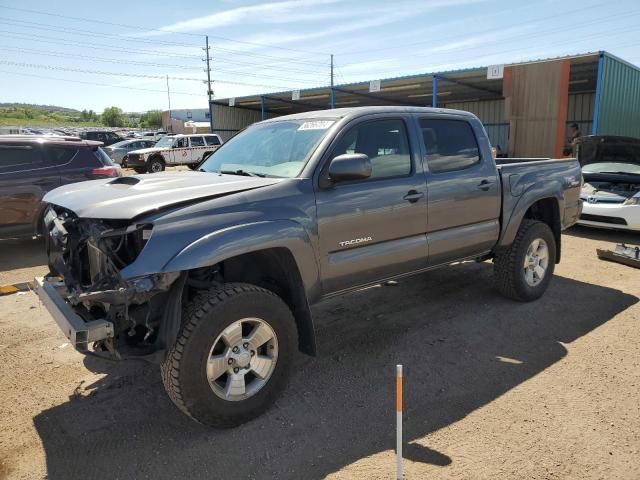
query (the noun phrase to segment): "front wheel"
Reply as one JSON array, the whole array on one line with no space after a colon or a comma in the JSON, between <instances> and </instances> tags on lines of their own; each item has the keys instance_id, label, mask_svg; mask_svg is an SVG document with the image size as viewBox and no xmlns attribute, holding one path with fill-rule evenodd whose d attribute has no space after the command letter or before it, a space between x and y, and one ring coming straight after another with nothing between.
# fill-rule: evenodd
<instances>
[{"instance_id":1,"label":"front wheel","mask_svg":"<svg viewBox=\"0 0 640 480\"><path fill-rule=\"evenodd\" d=\"M159 157L151 157L147 162L147 169L149 173L156 173L161 172L165 170L165 163L163 159Z\"/></svg>"},{"instance_id":2,"label":"front wheel","mask_svg":"<svg viewBox=\"0 0 640 480\"><path fill-rule=\"evenodd\" d=\"M213 427L228 428L237 426L259 415L269 407L284 388L287 381L295 347L295 322L289 308L280 298L270 291L248 284L232 283L211 289L198 295L185 309L182 330L175 345L169 352L161 367L163 382L170 398L179 409L197 421Z\"/></svg>"},{"instance_id":3,"label":"front wheel","mask_svg":"<svg viewBox=\"0 0 640 480\"><path fill-rule=\"evenodd\" d=\"M523 220L515 239L510 247L496 254L494 261L494 275L497 288L504 296L523 302L536 300L544 294L551 280L554 271L556 255L556 244L554 235L548 225L542 222L533 220Z\"/></svg>"}]
</instances>

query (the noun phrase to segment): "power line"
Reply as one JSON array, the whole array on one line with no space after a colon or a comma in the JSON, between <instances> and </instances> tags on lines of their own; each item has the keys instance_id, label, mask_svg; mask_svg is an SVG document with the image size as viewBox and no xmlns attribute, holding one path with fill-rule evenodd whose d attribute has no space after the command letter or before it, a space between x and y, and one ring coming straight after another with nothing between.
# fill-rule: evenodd
<instances>
[{"instance_id":1,"label":"power line","mask_svg":"<svg viewBox=\"0 0 640 480\"><path fill-rule=\"evenodd\" d=\"M74 32L81 34L88 34L93 36L118 39L124 41L132 41L144 43L157 44L172 46L188 47L199 48L199 45L158 40L154 40L142 39L134 37L105 33L67 27L61 27L50 24L13 19L1 19L0 23L25 28L39 30L46 30L55 32L76 34Z\"/></svg>"},{"instance_id":2,"label":"power line","mask_svg":"<svg viewBox=\"0 0 640 480\"><path fill-rule=\"evenodd\" d=\"M157 79L165 80L166 76L162 75L132 74L117 72L111 72L72 68L50 65L16 62L0 60L0 64L28 68L35 68L49 70L54 70L93 74L113 76L122 76L138 78ZM258 87L262 88L287 90L291 88L280 85L272 85L225 80L215 80L218 83L233 85ZM188 80L190 81L205 82L201 79L178 77L168 77L172 80L184 81Z\"/></svg>"},{"instance_id":3,"label":"power line","mask_svg":"<svg viewBox=\"0 0 640 480\"><path fill-rule=\"evenodd\" d=\"M96 57L88 55L84 55L47 50L40 50L24 48L5 47L4 50L21 52L51 57L72 58L80 58L90 60L97 62L110 63L116 65L129 65L149 66L161 68L175 68L194 71L200 71L200 67L190 67L182 65L127 60L112 58ZM238 70L232 70L225 68L216 68L216 71L242 76L258 78L267 78L277 80L283 80L283 76L277 76L261 73L246 72ZM297 79L295 83L303 83L316 84L316 80L306 79Z\"/></svg>"},{"instance_id":4,"label":"power line","mask_svg":"<svg viewBox=\"0 0 640 480\"><path fill-rule=\"evenodd\" d=\"M225 48L217 47L212 47L217 51L238 55L261 58L269 58L278 60L283 62L304 64L308 65L317 66L329 66L329 64L325 62L313 62L307 61L303 58L292 58L275 56L264 54L255 53L247 52Z\"/></svg>"},{"instance_id":5,"label":"power line","mask_svg":"<svg viewBox=\"0 0 640 480\"><path fill-rule=\"evenodd\" d=\"M99 20L72 16L46 12L22 8L0 5L0 8L10 9L11 10L42 15L60 18L64 18L86 22L97 23L131 29L138 31L140 30L140 26L129 25L120 23L110 22ZM315 55L327 55L327 53L310 51L299 49L257 42L253 42L244 40L238 40L223 36L209 35L210 37L240 44L259 46L265 48L269 48L297 52ZM146 30L166 34L176 34L202 38L206 34L196 34L185 32L180 32L163 29L158 29L150 28Z\"/></svg>"},{"instance_id":6,"label":"power line","mask_svg":"<svg viewBox=\"0 0 640 480\"><path fill-rule=\"evenodd\" d=\"M47 16L53 17L70 19L84 22L99 23L106 25L117 26L132 29L139 31L141 26L136 26L100 20L96 20L95 18L85 18L46 12L42 11L9 6L4 5L0 5L0 8ZM166 30L154 29L147 29L150 31L155 31L170 34L177 34L197 37L201 38L204 36L200 34L194 34L183 32L178 32Z\"/></svg>"},{"instance_id":7,"label":"power line","mask_svg":"<svg viewBox=\"0 0 640 480\"><path fill-rule=\"evenodd\" d=\"M5 60L0 60L0 64L29 68L34 68L50 70L55 70L80 73L114 76L121 76L137 78L158 79L165 79L166 75L136 74L132 73L114 72L76 68L51 65L9 61ZM202 82L203 79L187 77L176 77L170 76L169 79L179 81L191 81Z\"/></svg>"},{"instance_id":8,"label":"power line","mask_svg":"<svg viewBox=\"0 0 640 480\"><path fill-rule=\"evenodd\" d=\"M397 49L405 49L408 47L425 44L433 44L433 39L410 43L380 48L352 51L340 52L341 57L357 54L383 51ZM510 26L517 27L521 27L526 25L533 24L546 20L561 18L565 15L568 15L577 13L575 8L549 16L538 18L516 23ZM593 5L581 6L578 13L581 13L587 10L602 7L602 3L599 1ZM437 36L438 40L456 39L460 39L460 33L458 32L452 35L442 36ZM479 30L470 32L466 31L465 34L469 35L482 34L487 33L487 29L486 28ZM582 27L584 24L580 24Z\"/></svg>"},{"instance_id":9,"label":"power line","mask_svg":"<svg viewBox=\"0 0 640 480\"><path fill-rule=\"evenodd\" d=\"M199 59L200 55L181 54L163 51L126 48L117 48L102 44L98 44L87 42L80 42L68 40L66 41L62 41L57 37L44 36L40 35L23 34L19 32L0 30L0 34L4 34L21 39L39 42L41 38L49 43L54 43L64 45L87 47L98 47L98 49L116 51L122 53L138 53L155 55L160 56L168 56L184 58L195 58Z\"/></svg>"},{"instance_id":10,"label":"power line","mask_svg":"<svg viewBox=\"0 0 640 480\"><path fill-rule=\"evenodd\" d=\"M75 83L96 86L114 88L143 91L154 92L165 94L167 90L161 90L138 87L115 85L100 83L66 79L26 73L0 70L0 73L12 75L39 78L51 81L58 81ZM185 92L177 92L173 91L172 94L184 95L202 97L202 94L197 94Z\"/></svg>"},{"instance_id":11,"label":"power line","mask_svg":"<svg viewBox=\"0 0 640 480\"><path fill-rule=\"evenodd\" d=\"M485 42L474 47L466 47L452 48L439 52L415 53L410 55L406 55L382 58L369 61L365 63L376 63L405 58L414 58L424 56L433 56L439 53L446 54L453 52L458 52L471 51L493 45L497 45L506 43L523 38L530 38L537 41L538 39L529 34L525 34L509 37L505 37L499 40L492 42ZM619 15L613 15L608 17L604 17L594 21L585 23L559 31L555 27L550 29L536 32L536 36L547 33L565 33L570 30L594 24L601 24L609 20L615 19L619 19ZM611 31L598 33L594 35L583 35L580 39L576 39L573 43L576 41L580 42L585 39L611 35ZM520 50L522 47L508 50L501 52L491 52L492 55L497 54ZM640 15L640 11L631 11L626 17ZM352 63L341 64L342 67L359 64L363 62L354 62ZM636 28L629 30L625 30L625 33L637 30Z\"/></svg>"},{"instance_id":12,"label":"power line","mask_svg":"<svg viewBox=\"0 0 640 480\"><path fill-rule=\"evenodd\" d=\"M179 69L192 70L192 71L201 69L198 67L192 67L184 65L137 61L112 58L96 57L91 55L85 55L48 50L40 50L25 48L3 47L3 50L13 51L50 56L69 58L79 58L91 60L98 62L103 62L117 64L125 64L145 66L177 68Z\"/></svg>"}]
</instances>

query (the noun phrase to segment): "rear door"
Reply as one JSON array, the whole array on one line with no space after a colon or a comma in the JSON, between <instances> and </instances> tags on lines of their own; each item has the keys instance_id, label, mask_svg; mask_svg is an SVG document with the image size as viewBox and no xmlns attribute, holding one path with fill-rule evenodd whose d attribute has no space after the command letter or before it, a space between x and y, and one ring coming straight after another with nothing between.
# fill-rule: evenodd
<instances>
[{"instance_id":1,"label":"rear door","mask_svg":"<svg viewBox=\"0 0 640 480\"><path fill-rule=\"evenodd\" d=\"M436 265L486 252L492 248L499 236L500 192L497 170L488 148L480 148L478 138L484 132L475 130L471 123L464 119L443 116L419 119L427 170L428 202L428 223L429 265Z\"/></svg>"},{"instance_id":2,"label":"rear door","mask_svg":"<svg viewBox=\"0 0 640 480\"><path fill-rule=\"evenodd\" d=\"M316 181L316 197L323 291L328 294L362 285L425 267L427 258L426 229L426 183L415 140L410 139L411 118L403 116L362 119L352 123L339 134L324 161L320 176L325 176L330 160L343 153L366 153L372 162L372 176L365 180L339 183L330 188L321 188Z\"/></svg>"},{"instance_id":3,"label":"rear door","mask_svg":"<svg viewBox=\"0 0 640 480\"><path fill-rule=\"evenodd\" d=\"M0 230L2 236L28 234L33 234L35 225L40 211L42 198L49 191L60 185L60 177L57 169L46 158L40 145L2 144L0 148Z\"/></svg>"},{"instance_id":4,"label":"rear door","mask_svg":"<svg viewBox=\"0 0 640 480\"><path fill-rule=\"evenodd\" d=\"M206 148L206 144L204 138L201 136L189 136L190 144L190 163L199 163L201 160Z\"/></svg>"},{"instance_id":5,"label":"rear door","mask_svg":"<svg viewBox=\"0 0 640 480\"><path fill-rule=\"evenodd\" d=\"M174 145L170 152L168 153L171 163L176 164L184 164L190 162L189 143L187 137L180 137L176 139Z\"/></svg>"}]
</instances>

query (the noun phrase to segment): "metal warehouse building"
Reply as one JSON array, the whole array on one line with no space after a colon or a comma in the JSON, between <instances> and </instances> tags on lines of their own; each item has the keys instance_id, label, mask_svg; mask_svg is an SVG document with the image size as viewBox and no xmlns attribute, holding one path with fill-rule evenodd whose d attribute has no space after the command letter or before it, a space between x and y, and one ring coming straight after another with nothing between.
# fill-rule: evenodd
<instances>
[{"instance_id":1,"label":"metal warehouse building","mask_svg":"<svg viewBox=\"0 0 640 480\"><path fill-rule=\"evenodd\" d=\"M214 131L227 139L244 127L266 118L306 111L341 107L393 105L430 106L460 109L472 112L483 122L494 147L501 153L516 157L561 156L567 141L567 126L577 122L583 135L590 134L640 137L640 68L606 52L599 52L537 61L414 75L355 83L249 96L239 98L214 100L212 104Z\"/></svg>"}]
</instances>

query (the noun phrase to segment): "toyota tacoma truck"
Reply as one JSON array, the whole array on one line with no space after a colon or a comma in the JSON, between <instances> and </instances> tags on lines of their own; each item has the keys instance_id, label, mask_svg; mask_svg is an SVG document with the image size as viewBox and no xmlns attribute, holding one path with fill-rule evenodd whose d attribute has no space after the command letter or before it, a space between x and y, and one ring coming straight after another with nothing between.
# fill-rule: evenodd
<instances>
[{"instance_id":1,"label":"toyota tacoma truck","mask_svg":"<svg viewBox=\"0 0 640 480\"><path fill-rule=\"evenodd\" d=\"M179 409L197 421L215 427L234 427L262 413L284 388L296 348L312 356L316 351L311 305L337 295L464 260L493 261L496 289L515 301L533 301L544 295L560 257L561 230L575 223L580 213L581 170L576 159L515 159L495 161L482 123L471 113L444 109L397 107L366 107L320 111L280 117L251 125L212 154L197 171L169 172L86 182L59 188L47 194L46 235L50 274L36 280L37 294L76 349L84 353L120 359L142 358L159 363L166 392Z\"/></svg>"}]
</instances>

